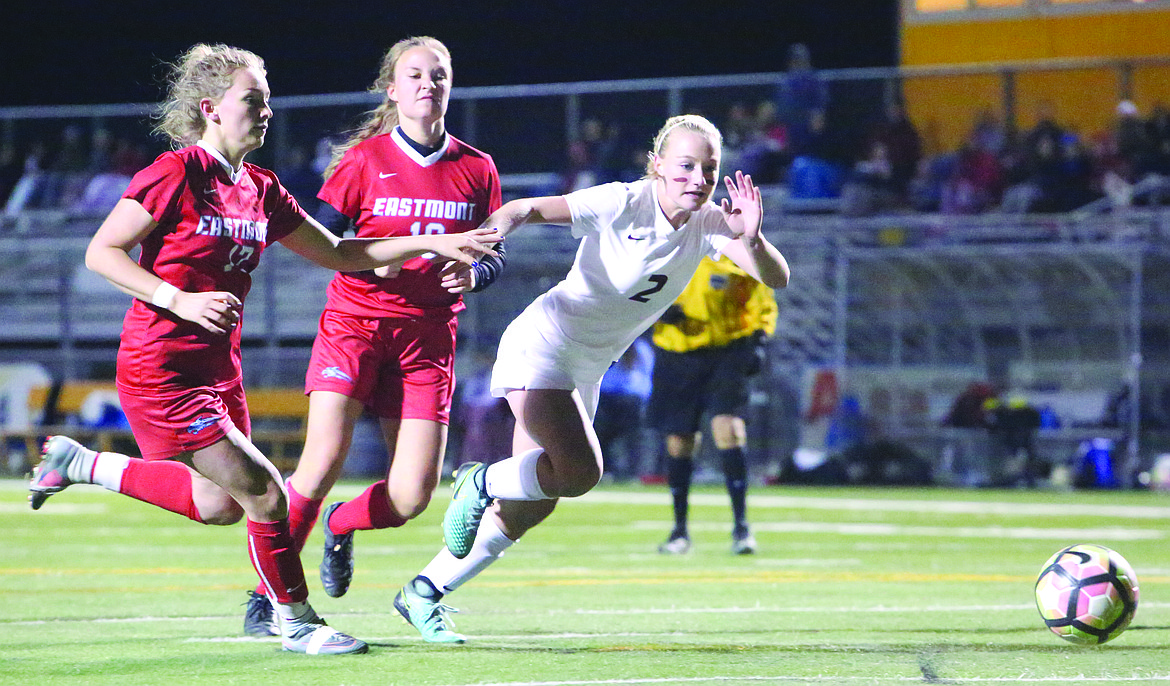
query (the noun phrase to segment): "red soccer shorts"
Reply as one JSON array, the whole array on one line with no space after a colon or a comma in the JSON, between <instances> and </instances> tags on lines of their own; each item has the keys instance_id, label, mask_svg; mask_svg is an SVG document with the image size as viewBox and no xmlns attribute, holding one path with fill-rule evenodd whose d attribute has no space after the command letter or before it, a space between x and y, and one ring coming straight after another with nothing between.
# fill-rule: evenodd
<instances>
[{"instance_id":1,"label":"red soccer shorts","mask_svg":"<svg viewBox=\"0 0 1170 686\"><path fill-rule=\"evenodd\" d=\"M362 402L375 416L391 419L425 419L448 425L454 389L454 357L457 320L453 318L439 321L418 319L366 318L326 310L322 313L306 377L306 393L318 390L336 392Z\"/></svg>"},{"instance_id":2,"label":"red soccer shorts","mask_svg":"<svg viewBox=\"0 0 1170 686\"><path fill-rule=\"evenodd\" d=\"M147 460L159 460L172 458L180 454L205 448L223 439L232 428L237 428L246 436L250 436L250 419L241 380L219 388L201 387L175 392L139 396L119 387L119 399L143 458Z\"/></svg>"}]
</instances>

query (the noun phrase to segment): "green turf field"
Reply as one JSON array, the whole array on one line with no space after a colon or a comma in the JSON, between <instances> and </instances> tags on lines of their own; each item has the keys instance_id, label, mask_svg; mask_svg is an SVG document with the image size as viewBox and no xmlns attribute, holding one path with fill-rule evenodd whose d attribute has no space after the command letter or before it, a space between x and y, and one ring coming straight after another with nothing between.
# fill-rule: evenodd
<instances>
[{"instance_id":1,"label":"green turf field","mask_svg":"<svg viewBox=\"0 0 1170 686\"><path fill-rule=\"evenodd\" d=\"M524 684L971 684L988 683L1103 684L1170 683L1170 494L1146 492L1084 493L955 490L754 488L748 510L762 551L751 557L730 556L726 496L712 486L698 489L692 500L693 553L679 559L654 552L670 526L666 488L606 487L569 502L484 574L448 598L468 645L448 647L426 645L391 610L392 595L438 550L446 484L428 513L402 529L356 535L357 574L349 594L338 600L323 595L317 577L321 537L316 530L303 557L315 607L332 625L371 642L368 656L314 657L282 653L278 641L242 637L242 603L255 578L246 558L244 526L206 527L92 486L71 487L34 514L25 504L25 481L0 481L0 684ZM1111 644L1088 648L1067 644L1042 627L1031 592L1039 568L1056 549L1076 542L1098 542L1121 552L1139 574L1141 598L1135 624ZM339 499L357 494L359 484L338 487Z\"/></svg>"}]
</instances>

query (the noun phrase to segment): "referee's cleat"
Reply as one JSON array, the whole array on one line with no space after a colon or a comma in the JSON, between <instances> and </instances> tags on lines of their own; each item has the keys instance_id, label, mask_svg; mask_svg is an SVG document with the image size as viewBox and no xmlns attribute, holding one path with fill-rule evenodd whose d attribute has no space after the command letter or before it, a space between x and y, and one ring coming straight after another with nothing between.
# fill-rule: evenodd
<instances>
[{"instance_id":1,"label":"referee's cleat","mask_svg":"<svg viewBox=\"0 0 1170 686\"><path fill-rule=\"evenodd\" d=\"M346 534L335 534L331 532L328 522L332 513L344 503L336 502L327 507L322 516L322 525L325 537L323 558L319 568L320 578L326 594L335 598L343 596L347 591L351 582L354 570L353 540L354 532Z\"/></svg>"},{"instance_id":2,"label":"referee's cleat","mask_svg":"<svg viewBox=\"0 0 1170 686\"><path fill-rule=\"evenodd\" d=\"M477 462L468 462L460 466L455 475L452 499L445 513L442 526L445 544L454 557L461 559L466 557L472 549L481 520L492 499L486 492L485 477L487 466Z\"/></svg>"},{"instance_id":3,"label":"referee's cleat","mask_svg":"<svg viewBox=\"0 0 1170 686\"><path fill-rule=\"evenodd\" d=\"M76 482L68 477L68 468L76 457L88 450L72 439L65 436L52 436L47 438L42 447L42 460L33 470L28 499L33 510L39 509L50 496L60 492Z\"/></svg>"},{"instance_id":4,"label":"referee's cleat","mask_svg":"<svg viewBox=\"0 0 1170 686\"><path fill-rule=\"evenodd\" d=\"M290 635L282 635L282 648L287 651L312 655L360 654L368 652L368 646L365 642L338 631L330 627L314 613L307 621L299 622L300 626Z\"/></svg>"},{"instance_id":5,"label":"referee's cleat","mask_svg":"<svg viewBox=\"0 0 1170 686\"><path fill-rule=\"evenodd\" d=\"M280 635L278 621L269 598L250 589L244 619L244 633L249 636L275 636Z\"/></svg>"},{"instance_id":6,"label":"referee's cleat","mask_svg":"<svg viewBox=\"0 0 1170 686\"><path fill-rule=\"evenodd\" d=\"M658 551L661 554L674 555L680 555L688 553L691 548L691 542L687 534L675 531L671 534L667 541L658 546Z\"/></svg>"},{"instance_id":7,"label":"referee's cleat","mask_svg":"<svg viewBox=\"0 0 1170 686\"><path fill-rule=\"evenodd\" d=\"M736 555L748 555L756 553L757 549L757 545L756 541L748 528L745 526L737 529L733 532L732 540L731 552Z\"/></svg>"},{"instance_id":8,"label":"referee's cleat","mask_svg":"<svg viewBox=\"0 0 1170 686\"><path fill-rule=\"evenodd\" d=\"M406 584L395 596L393 606L406 621L417 629L425 641L434 643L451 644L463 644L466 640L465 636L453 631L454 626L447 614L458 610L415 591L415 584L420 580L417 578Z\"/></svg>"}]
</instances>

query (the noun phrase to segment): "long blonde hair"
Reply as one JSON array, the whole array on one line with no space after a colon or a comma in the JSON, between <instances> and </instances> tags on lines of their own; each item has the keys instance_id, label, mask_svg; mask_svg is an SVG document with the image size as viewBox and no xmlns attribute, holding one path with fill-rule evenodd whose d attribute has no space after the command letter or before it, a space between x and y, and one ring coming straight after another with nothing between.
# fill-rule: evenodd
<instances>
[{"instance_id":1,"label":"long blonde hair","mask_svg":"<svg viewBox=\"0 0 1170 686\"><path fill-rule=\"evenodd\" d=\"M685 114L671 117L666 121L655 136L651 153L647 155L646 172L644 178L654 178L658 176L654 168L655 158L662 155L668 141L669 136L677 129L685 129L706 137L717 151L722 149L722 134L716 126L704 117L692 114Z\"/></svg>"},{"instance_id":2,"label":"long blonde hair","mask_svg":"<svg viewBox=\"0 0 1170 686\"><path fill-rule=\"evenodd\" d=\"M382 93L384 97L382 102L374 109L366 113L364 120L349 136L343 143L332 147L331 159L323 174L324 178L329 178L346 152L363 141L374 136L392 131L398 124L398 114L397 103L390 99L387 90L393 81L396 67L402 56L408 51L417 47L428 47L451 61L449 49L438 39L427 36L415 36L398 41L383 56L377 78L367 91L374 93Z\"/></svg>"},{"instance_id":3,"label":"long blonde hair","mask_svg":"<svg viewBox=\"0 0 1170 686\"><path fill-rule=\"evenodd\" d=\"M265 73L264 60L250 51L222 44L195 44L169 66L168 91L156 117L157 121L154 132L169 138L173 148L178 149L196 143L205 132L207 123L200 109L200 102L204 97L218 102L232 85L237 70L254 67Z\"/></svg>"}]
</instances>

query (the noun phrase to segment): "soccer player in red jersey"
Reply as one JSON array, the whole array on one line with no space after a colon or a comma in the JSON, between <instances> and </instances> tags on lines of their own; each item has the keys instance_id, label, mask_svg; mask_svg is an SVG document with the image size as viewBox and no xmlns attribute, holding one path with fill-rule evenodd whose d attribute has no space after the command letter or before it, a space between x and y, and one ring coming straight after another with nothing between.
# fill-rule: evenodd
<instances>
[{"instance_id":1,"label":"soccer player in red jersey","mask_svg":"<svg viewBox=\"0 0 1170 686\"><path fill-rule=\"evenodd\" d=\"M85 264L135 299L125 318L117 366L118 393L143 458L93 451L62 435L48 438L30 486L30 505L37 510L48 497L75 483L94 483L207 524L232 524L247 515L248 554L274 607L285 650L319 655L367 652L366 643L329 628L308 603L304 574L289 531L287 502L278 471L249 440L250 420L241 381L240 343L243 302L262 251L276 240L308 259L332 269L361 270L396 264L432 252L468 266L497 239L490 231L374 240L337 238L304 212L271 172L244 162L245 154L262 146L271 112L264 62L251 52L222 45L196 45L174 64L170 87L157 130L171 138L175 148L136 175L124 195L90 241ZM138 245L142 251L137 263L128 254Z\"/></svg>"},{"instance_id":2,"label":"soccer player in red jersey","mask_svg":"<svg viewBox=\"0 0 1170 686\"><path fill-rule=\"evenodd\" d=\"M486 288L502 266L502 253L483 257L474 268L445 272L426 256L405 262L400 269L337 274L330 285L305 381L310 401L305 449L288 482L291 530L297 550L304 546L324 500L340 475L351 444L355 423L366 409L378 417L391 456L387 474L351 501L330 504L321 518L326 540L320 578L328 595L338 597L347 592L353 574L353 532L401 526L425 510L438 484L447 438L454 383L453 369L458 312L464 309L461 293ZM492 158L448 134L445 121L452 80L451 56L442 42L430 37L411 37L394 44L383 56L378 77L370 90L385 97L347 141L336 148L319 197L323 202L317 218L337 233L355 229L358 237L449 235L475 230L501 203L500 179ZM245 633L262 636L273 630L267 596L258 588L249 598L244 625ZM401 598L395 605L409 619Z\"/></svg>"}]
</instances>

